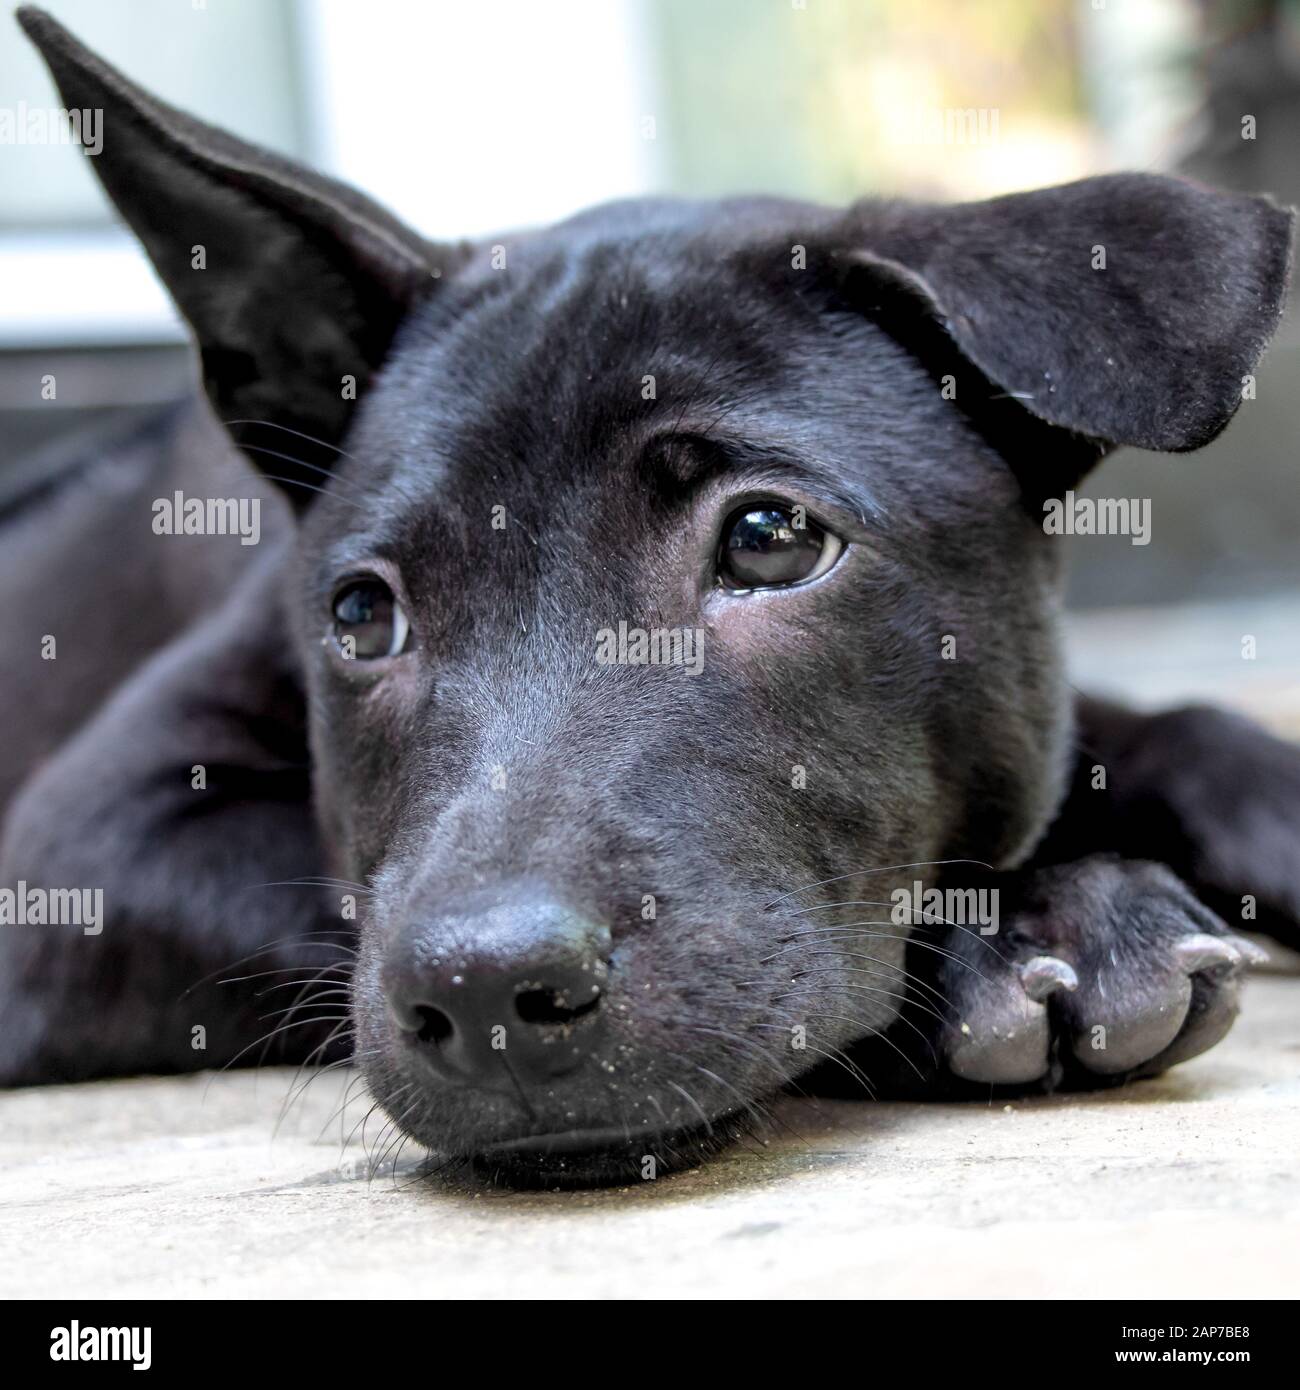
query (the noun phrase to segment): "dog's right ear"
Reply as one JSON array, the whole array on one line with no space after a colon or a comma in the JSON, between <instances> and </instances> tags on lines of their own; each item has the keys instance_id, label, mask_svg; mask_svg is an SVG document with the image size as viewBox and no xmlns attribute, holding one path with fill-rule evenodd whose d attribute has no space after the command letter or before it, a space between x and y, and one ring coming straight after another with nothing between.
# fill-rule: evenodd
<instances>
[{"instance_id":1,"label":"dog's right ear","mask_svg":"<svg viewBox=\"0 0 1300 1390\"><path fill-rule=\"evenodd\" d=\"M1294 214L1265 198L1221 192L1178 178L1149 174L1112 174L967 204L860 203L835 228L846 276L856 271L912 300L912 313L941 326L953 345L1002 397L1018 402L1030 417L1096 446L1096 453L1121 445L1178 452L1201 448L1224 428L1243 399L1243 388L1280 321L1288 284Z\"/></svg>"},{"instance_id":2,"label":"dog's right ear","mask_svg":"<svg viewBox=\"0 0 1300 1390\"><path fill-rule=\"evenodd\" d=\"M50 69L67 108L102 110L103 142L92 166L123 217L130 224L197 338L206 389L222 422L261 422L230 426L235 439L265 472L288 484L289 500L300 507L320 482L321 457L304 440L284 433L285 427L333 444L341 438L356 400L380 364L408 308L453 268L464 249L430 245L357 192L178 112L129 82L41 10L23 7L17 17Z\"/></svg>"}]
</instances>

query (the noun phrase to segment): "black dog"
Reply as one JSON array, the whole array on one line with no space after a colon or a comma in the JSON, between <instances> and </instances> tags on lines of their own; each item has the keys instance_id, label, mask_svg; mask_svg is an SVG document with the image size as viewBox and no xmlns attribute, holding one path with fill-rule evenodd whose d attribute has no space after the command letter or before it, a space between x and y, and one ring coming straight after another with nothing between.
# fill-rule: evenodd
<instances>
[{"instance_id":1,"label":"black dog","mask_svg":"<svg viewBox=\"0 0 1300 1390\"><path fill-rule=\"evenodd\" d=\"M490 245L430 245L349 190L188 119L129 84L38 11L21 13L70 106L104 109L104 148L93 165L195 330L209 403L182 408L18 504L4 522L6 705L0 886L103 890L102 930L29 923L3 929L1 1075L9 1084L254 1061L263 1038L280 1058L356 1057L380 1105L421 1142L533 1180L610 1178L697 1159L797 1077L950 1092L1106 1084L1156 1072L1212 1046L1231 1024L1246 945L1215 911L1297 940L1300 753L1232 717L1200 708L1149 718L1070 697L1059 654L1060 556L1043 511L1117 443L1179 452L1204 444L1226 425L1281 313L1292 217L1272 204L1150 175L1118 175L962 207L863 202L843 212L778 200L620 203ZM155 518L175 494L261 501L261 541L156 534ZM996 908L957 922L953 902Z\"/></svg>"}]
</instances>

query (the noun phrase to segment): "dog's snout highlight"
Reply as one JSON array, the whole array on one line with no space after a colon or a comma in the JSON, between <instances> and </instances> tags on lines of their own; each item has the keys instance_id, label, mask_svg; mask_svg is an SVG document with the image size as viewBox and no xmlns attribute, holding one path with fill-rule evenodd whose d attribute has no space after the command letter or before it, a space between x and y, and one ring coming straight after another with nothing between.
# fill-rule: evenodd
<instances>
[{"instance_id":1,"label":"dog's snout highlight","mask_svg":"<svg viewBox=\"0 0 1300 1390\"><path fill-rule=\"evenodd\" d=\"M548 896L506 893L486 903L469 903L453 915L413 920L391 945L382 975L386 1002L398 1034L422 1066L446 1081L508 1091L578 1070L604 1035L603 1004L610 949L610 929Z\"/></svg>"}]
</instances>

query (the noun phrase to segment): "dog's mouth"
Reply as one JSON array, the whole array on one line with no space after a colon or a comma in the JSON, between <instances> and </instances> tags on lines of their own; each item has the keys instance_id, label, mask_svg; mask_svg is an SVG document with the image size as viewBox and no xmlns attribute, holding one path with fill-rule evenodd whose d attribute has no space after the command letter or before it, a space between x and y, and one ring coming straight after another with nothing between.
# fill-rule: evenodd
<instances>
[{"instance_id":1,"label":"dog's mouth","mask_svg":"<svg viewBox=\"0 0 1300 1390\"><path fill-rule=\"evenodd\" d=\"M483 1151L485 1158L507 1154L534 1154L538 1155L573 1154L589 1151L601 1151L622 1146L630 1149L637 1147L637 1135L630 1136L614 1127L597 1127L537 1133L504 1140L489 1146ZM647 1143L652 1144L656 1136L647 1130L645 1137Z\"/></svg>"},{"instance_id":2,"label":"dog's mouth","mask_svg":"<svg viewBox=\"0 0 1300 1390\"><path fill-rule=\"evenodd\" d=\"M519 1188L596 1187L649 1182L670 1172L694 1167L730 1146L747 1131L740 1114L727 1114L704 1124L676 1129L632 1131L620 1126L580 1128L528 1134L494 1142L473 1153L468 1166L475 1176L498 1185Z\"/></svg>"}]
</instances>

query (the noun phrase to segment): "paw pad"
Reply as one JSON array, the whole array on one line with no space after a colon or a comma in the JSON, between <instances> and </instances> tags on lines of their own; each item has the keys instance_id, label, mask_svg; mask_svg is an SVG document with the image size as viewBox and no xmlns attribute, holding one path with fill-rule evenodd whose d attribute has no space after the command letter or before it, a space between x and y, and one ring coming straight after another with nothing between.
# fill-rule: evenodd
<instances>
[{"instance_id":1,"label":"paw pad","mask_svg":"<svg viewBox=\"0 0 1300 1390\"><path fill-rule=\"evenodd\" d=\"M1112 863L1079 874L1087 889L1085 914L1062 899L1017 917L997 960L983 954L947 976L955 1025L943 1039L949 1068L956 1077L983 1084L1020 1085L1064 1078L1075 1085L1151 1075L1209 1049L1228 1031L1237 1013L1240 977L1247 966L1265 963L1268 954L1251 941L1233 934L1164 868Z\"/></svg>"}]
</instances>

